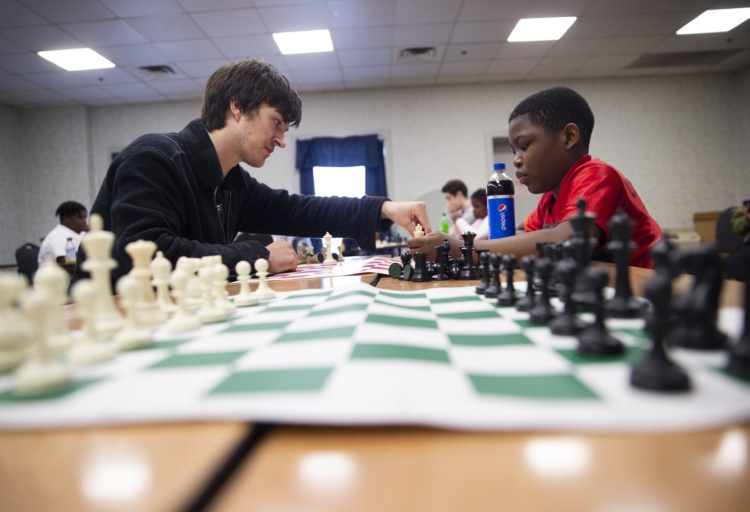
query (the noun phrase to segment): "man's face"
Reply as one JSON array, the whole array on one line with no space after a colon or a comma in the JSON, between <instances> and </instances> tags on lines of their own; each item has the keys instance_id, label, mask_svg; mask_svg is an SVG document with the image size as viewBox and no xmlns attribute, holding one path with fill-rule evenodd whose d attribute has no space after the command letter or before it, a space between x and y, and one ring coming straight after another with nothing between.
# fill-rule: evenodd
<instances>
[{"instance_id":1,"label":"man's face","mask_svg":"<svg viewBox=\"0 0 750 512\"><path fill-rule=\"evenodd\" d=\"M77 214L64 217L62 223L67 227L77 233L81 233L88 230L87 219L88 215L86 210L82 210Z\"/></svg>"},{"instance_id":2,"label":"man's face","mask_svg":"<svg viewBox=\"0 0 750 512\"><path fill-rule=\"evenodd\" d=\"M257 112L253 114L243 114L238 127L237 138L241 161L255 168L262 167L267 159L276 147L285 148L285 134L289 127L289 123L285 122L282 115L274 108L264 104L259 107Z\"/></svg>"},{"instance_id":3,"label":"man's face","mask_svg":"<svg viewBox=\"0 0 750 512\"><path fill-rule=\"evenodd\" d=\"M455 195L447 192L444 195L446 202L446 210L449 212L453 212L458 210L462 208L463 204L463 194L460 192Z\"/></svg>"},{"instance_id":4,"label":"man's face","mask_svg":"<svg viewBox=\"0 0 750 512\"><path fill-rule=\"evenodd\" d=\"M509 137L514 156L513 164L517 169L516 176L522 184L527 186L529 191L536 194L551 191L556 191L559 184L569 167L568 163L570 158L565 147L565 129L556 134L551 134L542 126L532 123L526 115L511 120L509 127Z\"/></svg>"}]
</instances>

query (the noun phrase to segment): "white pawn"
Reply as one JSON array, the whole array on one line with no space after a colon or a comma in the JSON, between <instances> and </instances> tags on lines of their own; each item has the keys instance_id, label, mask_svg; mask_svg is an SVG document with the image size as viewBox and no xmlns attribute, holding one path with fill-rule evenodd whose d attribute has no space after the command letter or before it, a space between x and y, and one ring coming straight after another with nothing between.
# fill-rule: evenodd
<instances>
[{"instance_id":1,"label":"white pawn","mask_svg":"<svg viewBox=\"0 0 750 512\"><path fill-rule=\"evenodd\" d=\"M52 360L47 345L47 323L45 319L49 314L53 306L48 293L44 289L30 291L23 299L21 305L27 316L32 326L29 356L28 360L17 369L15 376L15 394L19 396L36 396L66 388L72 384L72 374L68 366Z\"/></svg>"},{"instance_id":2,"label":"white pawn","mask_svg":"<svg viewBox=\"0 0 750 512\"><path fill-rule=\"evenodd\" d=\"M197 314L198 318L204 323L215 323L225 320L228 315L222 310L217 308L215 304L215 299L213 291L214 272L212 267L208 266L202 268L198 271L198 275L202 282L203 298L203 303L201 308Z\"/></svg>"},{"instance_id":3,"label":"white pawn","mask_svg":"<svg viewBox=\"0 0 750 512\"><path fill-rule=\"evenodd\" d=\"M185 289L186 293L185 300L186 307L189 309L195 309L200 307L202 303L202 281L197 277L196 273L200 266L200 259L189 258L184 256L178 259L176 268L185 271L188 277L188 282Z\"/></svg>"},{"instance_id":4,"label":"white pawn","mask_svg":"<svg viewBox=\"0 0 750 512\"><path fill-rule=\"evenodd\" d=\"M32 332L32 326L20 312L12 307L12 302L27 285L23 275L0 272L0 327L0 373L10 370L22 363L26 353L26 344Z\"/></svg>"},{"instance_id":5,"label":"white pawn","mask_svg":"<svg viewBox=\"0 0 750 512\"><path fill-rule=\"evenodd\" d=\"M338 264L332 255L333 253L331 249L332 242L331 244L332 237L330 233L326 232L324 237L325 243L325 259L322 263L325 265L334 265ZM257 264L256 267L257 269Z\"/></svg>"},{"instance_id":6,"label":"white pawn","mask_svg":"<svg viewBox=\"0 0 750 512\"><path fill-rule=\"evenodd\" d=\"M213 266L214 278L214 283L215 304L217 308L223 311L228 315L230 315L236 311L237 306L228 299L228 294L227 290L229 270L223 263L218 263Z\"/></svg>"},{"instance_id":7,"label":"white pawn","mask_svg":"<svg viewBox=\"0 0 750 512\"><path fill-rule=\"evenodd\" d=\"M149 329L143 328L140 324L138 316L137 302L139 293L139 283L133 278L126 275L119 279L117 283L117 292L120 297L120 302L126 313L126 323L122 330L116 334L114 340L120 350L126 350L146 347L153 344L153 338Z\"/></svg>"},{"instance_id":8,"label":"white pawn","mask_svg":"<svg viewBox=\"0 0 750 512\"><path fill-rule=\"evenodd\" d=\"M201 325L201 321L196 317L190 314L186 304L188 292L187 288L195 283L189 279L188 273L179 268L171 274L170 281L176 301L176 311L167 323L166 328L171 332L183 332L198 329Z\"/></svg>"},{"instance_id":9,"label":"white pawn","mask_svg":"<svg viewBox=\"0 0 750 512\"><path fill-rule=\"evenodd\" d=\"M255 261L255 267L259 280L258 288L256 290L253 295L260 300L275 298L275 292L269 287L267 282L268 266L267 260L260 258Z\"/></svg>"},{"instance_id":10,"label":"white pawn","mask_svg":"<svg viewBox=\"0 0 750 512\"><path fill-rule=\"evenodd\" d=\"M238 275L238 279L240 282L240 292L234 299L234 304L240 307L252 306L258 304L258 300L254 294L250 291L249 284L251 265L246 261L239 261L236 266L235 269Z\"/></svg>"},{"instance_id":11,"label":"white pawn","mask_svg":"<svg viewBox=\"0 0 750 512\"><path fill-rule=\"evenodd\" d=\"M151 241L139 240L126 245L125 250L131 258L133 265L129 275L137 280L140 286L140 291L137 303L137 307L139 311L139 318L146 325L156 325L166 322L166 315L160 308L156 301L151 282L151 272L150 263L157 247L155 243Z\"/></svg>"},{"instance_id":12,"label":"white pawn","mask_svg":"<svg viewBox=\"0 0 750 512\"><path fill-rule=\"evenodd\" d=\"M169 278L172 267L170 261L165 257L161 251L158 251L153 261L151 262L150 267L153 278L151 282L156 289L156 301L162 311L168 314L174 312L176 308L169 294Z\"/></svg>"},{"instance_id":13,"label":"white pawn","mask_svg":"<svg viewBox=\"0 0 750 512\"><path fill-rule=\"evenodd\" d=\"M97 329L95 320L97 295L95 285L89 279L82 279L73 286L71 293L72 297L76 304L82 322L83 338L77 342L69 352L70 361L80 365L93 364L114 358L117 353L115 345L102 341L100 333Z\"/></svg>"},{"instance_id":14,"label":"white pawn","mask_svg":"<svg viewBox=\"0 0 750 512\"><path fill-rule=\"evenodd\" d=\"M55 352L66 351L72 344L72 338L62 315L61 307L67 303L67 290L69 282L69 274L50 257L45 260L36 273L34 280L34 287L43 289L48 292L53 306L47 321L49 322L49 333L47 342L49 349Z\"/></svg>"},{"instance_id":15,"label":"white pawn","mask_svg":"<svg viewBox=\"0 0 750 512\"><path fill-rule=\"evenodd\" d=\"M414 232L414 236L415 238L419 238L424 237L425 234L421 224L417 224L417 225Z\"/></svg>"}]
</instances>

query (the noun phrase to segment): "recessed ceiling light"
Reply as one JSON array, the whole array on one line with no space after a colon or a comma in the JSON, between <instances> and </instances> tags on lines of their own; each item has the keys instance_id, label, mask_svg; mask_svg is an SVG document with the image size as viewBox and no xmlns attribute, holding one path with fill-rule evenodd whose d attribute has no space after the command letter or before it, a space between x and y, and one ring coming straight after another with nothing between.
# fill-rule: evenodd
<instances>
[{"instance_id":1,"label":"recessed ceiling light","mask_svg":"<svg viewBox=\"0 0 750 512\"><path fill-rule=\"evenodd\" d=\"M273 33L273 37L282 54L286 55L293 54L313 53L334 51L333 45L329 30L314 30L310 31L289 32L281 33Z\"/></svg>"},{"instance_id":2,"label":"recessed ceiling light","mask_svg":"<svg viewBox=\"0 0 750 512\"><path fill-rule=\"evenodd\" d=\"M736 8L732 9L728 9L708 10L704 12L676 32L677 35L708 33L727 32L750 18L750 8Z\"/></svg>"},{"instance_id":3,"label":"recessed ceiling light","mask_svg":"<svg viewBox=\"0 0 750 512\"><path fill-rule=\"evenodd\" d=\"M88 48L75 49L52 51L44 51L38 52L38 55L68 71L72 71L109 68L114 68L115 64Z\"/></svg>"},{"instance_id":4,"label":"recessed ceiling light","mask_svg":"<svg viewBox=\"0 0 750 512\"><path fill-rule=\"evenodd\" d=\"M509 42L538 41L548 41L560 39L564 34L576 20L576 17L556 17L552 18L542 18L520 19L508 39Z\"/></svg>"}]
</instances>

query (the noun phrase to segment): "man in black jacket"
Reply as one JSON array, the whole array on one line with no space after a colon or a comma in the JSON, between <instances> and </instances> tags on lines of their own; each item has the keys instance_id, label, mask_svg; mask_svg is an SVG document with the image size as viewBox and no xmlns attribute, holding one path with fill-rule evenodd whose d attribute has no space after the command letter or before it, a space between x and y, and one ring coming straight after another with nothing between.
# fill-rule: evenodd
<instances>
[{"instance_id":1,"label":"man in black jacket","mask_svg":"<svg viewBox=\"0 0 750 512\"><path fill-rule=\"evenodd\" d=\"M139 239L152 240L173 264L182 256L195 257L219 254L230 270L241 260L268 259L270 272L295 270L298 258L289 243L281 240L266 246L254 241L231 243L238 231L320 238L328 231L334 236L355 238L363 249L374 251L375 230L388 230L393 222L407 229L411 235L417 222L430 231L424 202L399 203L380 197L347 198L302 196L271 188L255 180L238 165L243 162L253 167L262 167L276 147L285 148L285 132L292 126L298 126L301 118L301 101L287 79L261 58L224 65L210 77L206 86L201 118L191 122L179 133L145 135L137 139L117 155L109 169L91 211L104 217L104 228L116 234L113 255L119 265L112 273L115 281L131 269L131 261L125 250L126 245ZM80 264L86 256L80 251L73 281L83 276Z\"/></svg>"}]
</instances>

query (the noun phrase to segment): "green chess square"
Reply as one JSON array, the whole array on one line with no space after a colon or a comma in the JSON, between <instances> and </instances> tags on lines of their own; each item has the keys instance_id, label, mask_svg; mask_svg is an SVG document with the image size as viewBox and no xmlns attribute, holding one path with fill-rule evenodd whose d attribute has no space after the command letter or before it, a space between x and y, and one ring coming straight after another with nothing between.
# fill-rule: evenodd
<instances>
[{"instance_id":1,"label":"green chess square","mask_svg":"<svg viewBox=\"0 0 750 512\"><path fill-rule=\"evenodd\" d=\"M377 314L368 314L366 321L368 323L374 323L402 327L410 327L430 329L438 329L437 321L433 320L385 315Z\"/></svg>"},{"instance_id":2,"label":"green chess square","mask_svg":"<svg viewBox=\"0 0 750 512\"><path fill-rule=\"evenodd\" d=\"M307 341L325 339L350 338L353 334L357 326L342 326L344 327L339 327L313 331L291 332L284 333L274 341L274 343L283 342L288 342Z\"/></svg>"},{"instance_id":3,"label":"green chess square","mask_svg":"<svg viewBox=\"0 0 750 512\"><path fill-rule=\"evenodd\" d=\"M542 324L535 324L526 319L517 319L515 320L514 320L518 325L524 328L545 328L546 326Z\"/></svg>"},{"instance_id":4,"label":"green chess square","mask_svg":"<svg viewBox=\"0 0 750 512\"><path fill-rule=\"evenodd\" d=\"M327 302L355 296L374 297L376 293L360 290L352 290L354 291L347 292L337 295L329 297L326 301Z\"/></svg>"},{"instance_id":5,"label":"green chess square","mask_svg":"<svg viewBox=\"0 0 750 512\"><path fill-rule=\"evenodd\" d=\"M502 317L495 311L490 310L488 311L475 311L456 313L438 313L437 317L445 319L470 320L475 319L500 318Z\"/></svg>"},{"instance_id":6,"label":"green chess square","mask_svg":"<svg viewBox=\"0 0 750 512\"><path fill-rule=\"evenodd\" d=\"M511 334L481 335L448 334L451 345L464 346L494 346L517 345L534 345L523 333L513 333Z\"/></svg>"},{"instance_id":7,"label":"green chess square","mask_svg":"<svg viewBox=\"0 0 750 512\"><path fill-rule=\"evenodd\" d=\"M306 316L310 317L317 316L323 316L350 312L363 311L368 308L368 304L354 303L356 304L350 304L343 306L332 308L312 311Z\"/></svg>"},{"instance_id":8,"label":"green chess square","mask_svg":"<svg viewBox=\"0 0 750 512\"><path fill-rule=\"evenodd\" d=\"M266 308L265 312L272 313L279 312L298 311L309 310L313 308L314 304L289 305L283 305L283 301L281 306L271 307Z\"/></svg>"},{"instance_id":9,"label":"green chess square","mask_svg":"<svg viewBox=\"0 0 750 512\"><path fill-rule=\"evenodd\" d=\"M10 389L0 394L0 406L6 404L51 401L62 399L80 390L103 380L100 378L94 378L92 379L83 379L72 382L70 386L37 396L19 396L15 394L14 390Z\"/></svg>"},{"instance_id":10,"label":"green chess square","mask_svg":"<svg viewBox=\"0 0 750 512\"><path fill-rule=\"evenodd\" d=\"M617 363L624 363L632 365L640 361L646 356L648 351L638 347L630 347L626 346L624 354L613 356L592 356L580 354L576 349L562 349L556 351L572 363L580 365L586 364Z\"/></svg>"},{"instance_id":11,"label":"green chess square","mask_svg":"<svg viewBox=\"0 0 750 512\"><path fill-rule=\"evenodd\" d=\"M750 377L742 375L738 375L728 371L726 368L715 368L714 370L732 379L737 382L745 385L750 387Z\"/></svg>"},{"instance_id":12,"label":"green chess square","mask_svg":"<svg viewBox=\"0 0 750 512\"><path fill-rule=\"evenodd\" d=\"M651 337L649 333L644 329L625 328L621 329L613 329L614 332L620 332L628 334L638 339L651 341Z\"/></svg>"},{"instance_id":13,"label":"green chess square","mask_svg":"<svg viewBox=\"0 0 750 512\"><path fill-rule=\"evenodd\" d=\"M321 390L332 371L332 368L317 368L313 369L293 369L248 371L238 372L231 375L209 393L213 395L267 392L283 392L316 391Z\"/></svg>"},{"instance_id":14,"label":"green chess square","mask_svg":"<svg viewBox=\"0 0 750 512\"><path fill-rule=\"evenodd\" d=\"M183 344L187 342L192 340L194 338L188 338L184 339L176 339L164 341L154 342L153 344L143 347L139 347L128 349L124 349L123 352L136 351L146 350L163 349L171 349Z\"/></svg>"},{"instance_id":15,"label":"green chess square","mask_svg":"<svg viewBox=\"0 0 750 512\"><path fill-rule=\"evenodd\" d=\"M580 381L572 375L525 375L503 376L469 374L469 377L477 392L484 395L500 395L520 398L543 399L598 400L598 396Z\"/></svg>"},{"instance_id":16,"label":"green chess square","mask_svg":"<svg viewBox=\"0 0 750 512\"><path fill-rule=\"evenodd\" d=\"M380 295L387 297L403 300L422 299L427 298L427 295L425 293L403 294L389 292L385 291L380 291Z\"/></svg>"},{"instance_id":17,"label":"green chess square","mask_svg":"<svg viewBox=\"0 0 750 512\"><path fill-rule=\"evenodd\" d=\"M423 311L427 312L431 311L431 307L427 305L423 306L418 306L402 304L394 305L393 303L380 300L376 298L373 303L381 304L393 307L415 311Z\"/></svg>"},{"instance_id":18,"label":"green chess square","mask_svg":"<svg viewBox=\"0 0 750 512\"><path fill-rule=\"evenodd\" d=\"M234 351L232 352L206 353L199 353L177 354L171 356L149 367L149 369L166 368L176 368L202 366L220 365L232 363L248 351Z\"/></svg>"},{"instance_id":19,"label":"green chess square","mask_svg":"<svg viewBox=\"0 0 750 512\"><path fill-rule=\"evenodd\" d=\"M229 333L252 332L274 330L281 330L291 323L291 320L286 322L272 322L266 323L244 324L234 325L222 331L221 334Z\"/></svg>"},{"instance_id":20,"label":"green chess square","mask_svg":"<svg viewBox=\"0 0 750 512\"><path fill-rule=\"evenodd\" d=\"M430 299L430 304L440 304L462 302L483 302L479 295L474 295L472 296L467 296L451 297Z\"/></svg>"},{"instance_id":21,"label":"green chess square","mask_svg":"<svg viewBox=\"0 0 750 512\"><path fill-rule=\"evenodd\" d=\"M412 346L381 344L356 344L352 353L351 359L403 359L450 364L450 360L446 350Z\"/></svg>"}]
</instances>

